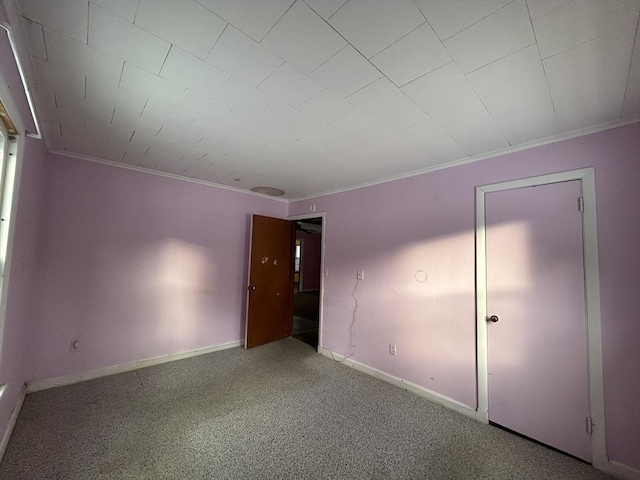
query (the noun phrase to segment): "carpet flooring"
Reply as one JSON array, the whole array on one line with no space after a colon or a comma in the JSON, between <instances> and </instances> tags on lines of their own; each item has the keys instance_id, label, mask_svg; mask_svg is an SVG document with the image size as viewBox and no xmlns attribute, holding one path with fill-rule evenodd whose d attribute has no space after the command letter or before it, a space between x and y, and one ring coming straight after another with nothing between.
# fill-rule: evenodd
<instances>
[{"instance_id":1,"label":"carpet flooring","mask_svg":"<svg viewBox=\"0 0 640 480\"><path fill-rule=\"evenodd\" d=\"M2 480L85 479L411 479L600 480L612 478L574 459L488 425L481 424L317 354L313 349L295 339L287 339L247 351L237 348L28 395L0 468Z\"/></svg>"}]
</instances>

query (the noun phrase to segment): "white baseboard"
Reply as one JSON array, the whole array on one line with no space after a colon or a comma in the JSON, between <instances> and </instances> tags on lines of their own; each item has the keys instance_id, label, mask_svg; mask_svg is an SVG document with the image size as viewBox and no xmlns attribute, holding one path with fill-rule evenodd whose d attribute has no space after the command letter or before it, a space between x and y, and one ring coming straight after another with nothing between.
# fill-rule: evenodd
<instances>
[{"instance_id":1,"label":"white baseboard","mask_svg":"<svg viewBox=\"0 0 640 480\"><path fill-rule=\"evenodd\" d=\"M0 464L2 460L10 439L12 433L15 426L23 404L25 399L27 387L26 383L22 388L19 394L5 431L2 437L0 444Z\"/></svg>"},{"instance_id":2,"label":"white baseboard","mask_svg":"<svg viewBox=\"0 0 640 480\"><path fill-rule=\"evenodd\" d=\"M219 345L199 349L160 356L142 360L134 361L75 374L30 382L27 383L27 393L35 392L51 388L69 385L85 381L127 372L156 365L167 363L192 357L227 349L239 347L244 345L244 341L240 340Z\"/></svg>"},{"instance_id":3,"label":"white baseboard","mask_svg":"<svg viewBox=\"0 0 640 480\"><path fill-rule=\"evenodd\" d=\"M640 480L640 470L634 468L624 464L611 460L609 460L604 466L603 464L601 470L621 480Z\"/></svg>"},{"instance_id":4,"label":"white baseboard","mask_svg":"<svg viewBox=\"0 0 640 480\"><path fill-rule=\"evenodd\" d=\"M482 423L487 423L486 417L479 412L466 405L455 400L398 377L389 374L356 361L346 358L342 355L335 353L323 347L319 347L318 352L325 356L364 373L406 390ZM615 461L605 459L601 462L594 462L594 467L621 480L640 480L640 470Z\"/></svg>"},{"instance_id":5,"label":"white baseboard","mask_svg":"<svg viewBox=\"0 0 640 480\"><path fill-rule=\"evenodd\" d=\"M476 410L460 402L416 384L353 360L324 348L320 346L319 353L354 369L413 393L452 410L482 423L488 423L483 415Z\"/></svg>"}]
</instances>

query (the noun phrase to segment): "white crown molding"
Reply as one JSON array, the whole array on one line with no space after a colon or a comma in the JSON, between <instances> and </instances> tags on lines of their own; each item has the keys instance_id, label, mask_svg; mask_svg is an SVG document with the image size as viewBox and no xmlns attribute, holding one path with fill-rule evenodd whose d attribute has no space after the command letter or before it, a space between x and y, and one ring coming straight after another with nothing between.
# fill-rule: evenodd
<instances>
[{"instance_id":1,"label":"white crown molding","mask_svg":"<svg viewBox=\"0 0 640 480\"><path fill-rule=\"evenodd\" d=\"M244 194L255 196L266 199L274 200L280 202L289 203L288 199L275 197L246 190L193 178L185 177L179 175L157 171L137 166L119 163L104 159L99 159L95 157L54 149L50 149L49 153L62 156L106 165L145 173L207 186Z\"/></svg>"},{"instance_id":2,"label":"white crown molding","mask_svg":"<svg viewBox=\"0 0 640 480\"><path fill-rule=\"evenodd\" d=\"M608 130L633 124L640 123L640 115L634 116L553 136L519 145L487 153L432 166L398 175L389 177L352 186L335 189L307 196L298 197L290 199L274 197L238 188L168 173L160 172L142 167L124 164L81 154L53 149L49 149L49 153L58 155L131 170L189 182L273 200L290 204L296 202L308 200L395 181L413 177L440 170L467 164L529 149L555 143Z\"/></svg>"},{"instance_id":3,"label":"white crown molding","mask_svg":"<svg viewBox=\"0 0 640 480\"><path fill-rule=\"evenodd\" d=\"M595 133L629 125L640 123L640 115L634 116L576 130L515 146L509 147L483 154L464 158L441 164L436 165L394 176L389 177L360 184L353 186L340 188L306 196L298 197L288 200L289 203L298 202L359 189L421 175L431 172L475 162L525 150Z\"/></svg>"}]
</instances>

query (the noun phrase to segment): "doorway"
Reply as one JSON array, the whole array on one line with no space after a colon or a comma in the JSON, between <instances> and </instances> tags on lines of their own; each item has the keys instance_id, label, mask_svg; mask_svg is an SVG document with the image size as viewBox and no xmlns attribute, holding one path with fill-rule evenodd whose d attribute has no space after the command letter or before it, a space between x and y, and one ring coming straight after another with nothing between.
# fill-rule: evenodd
<instances>
[{"instance_id":1,"label":"doorway","mask_svg":"<svg viewBox=\"0 0 640 480\"><path fill-rule=\"evenodd\" d=\"M492 422L593 463L596 468L602 468L606 461L603 394L594 173L592 168L577 170L484 186L476 187L476 209L478 404L479 415L485 422ZM566 395L573 395L569 403L565 403Z\"/></svg>"},{"instance_id":2,"label":"doorway","mask_svg":"<svg viewBox=\"0 0 640 480\"><path fill-rule=\"evenodd\" d=\"M322 238L323 221L322 217L312 217L293 221L295 227L294 264L292 336L297 339L317 349L319 344L320 301L320 289L322 277Z\"/></svg>"}]
</instances>

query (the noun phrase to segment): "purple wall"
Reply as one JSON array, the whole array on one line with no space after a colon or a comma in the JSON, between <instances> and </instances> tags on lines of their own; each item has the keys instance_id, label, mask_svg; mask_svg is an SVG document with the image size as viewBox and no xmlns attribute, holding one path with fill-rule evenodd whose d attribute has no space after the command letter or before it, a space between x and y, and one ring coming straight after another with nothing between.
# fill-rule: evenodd
<instances>
[{"instance_id":1,"label":"purple wall","mask_svg":"<svg viewBox=\"0 0 640 480\"><path fill-rule=\"evenodd\" d=\"M310 234L299 230L296 234L296 238L303 240L302 256L301 260L302 270L302 285L303 291L315 290L319 290L320 286L321 251L321 234Z\"/></svg>"},{"instance_id":2,"label":"purple wall","mask_svg":"<svg viewBox=\"0 0 640 480\"><path fill-rule=\"evenodd\" d=\"M244 339L244 317L250 213L286 218L287 204L275 200L55 155L48 155L47 185L43 193L43 222L40 249L35 315L29 319L30 343L30 380L41 380L152 357ZM79 352L70 353L70 342L79 339Z\"/></svg>"},{"instance_id":3,"label":"purple wall","mask_svg":"<svg viewBox=\"0 0 640 480\"><path fill-rule=\"evenodd\" d=\"M15 230L4 335L0 365L0 384L7 384L7 388L0 400L0 439L4 433L11 414L15 406L23 384L28 380L27 346L31 333L28 329L27 322L31 315L32 300L36 297L33 288L34 273L37 262L37 250L36 245L39 232L39 213L41 204L40 193L43 181L45 152L43 142L27 138L23 157L22 177L18 200L18 209L15 218Z\"/></svg>"},{"instance_id":4,"label":"purple wall","mask_svg":"<svg viewBox=\"0 0 640 480\"><path fill-rule=\"evenodd\" d=\"M339 353L348 353L354 304L352 292L356 283L356 270L363 269L366 274L356 293L359 301L355 360L426 387L475 408L476 404L474 227L475 218L474 186L591 166L596 167L596 181L604 361L605 399L608 454L611 459L640 469L640 343L640 254L640 123L473 163L396 181L298 202L290 205L289 215L306 213L310 204L316 204L318 212L327 212L325 266L328 270L325 286L323 329L323 347ZM388 343L397 343L397 357L388 355Z\"/></svg>"}]
</instances>

